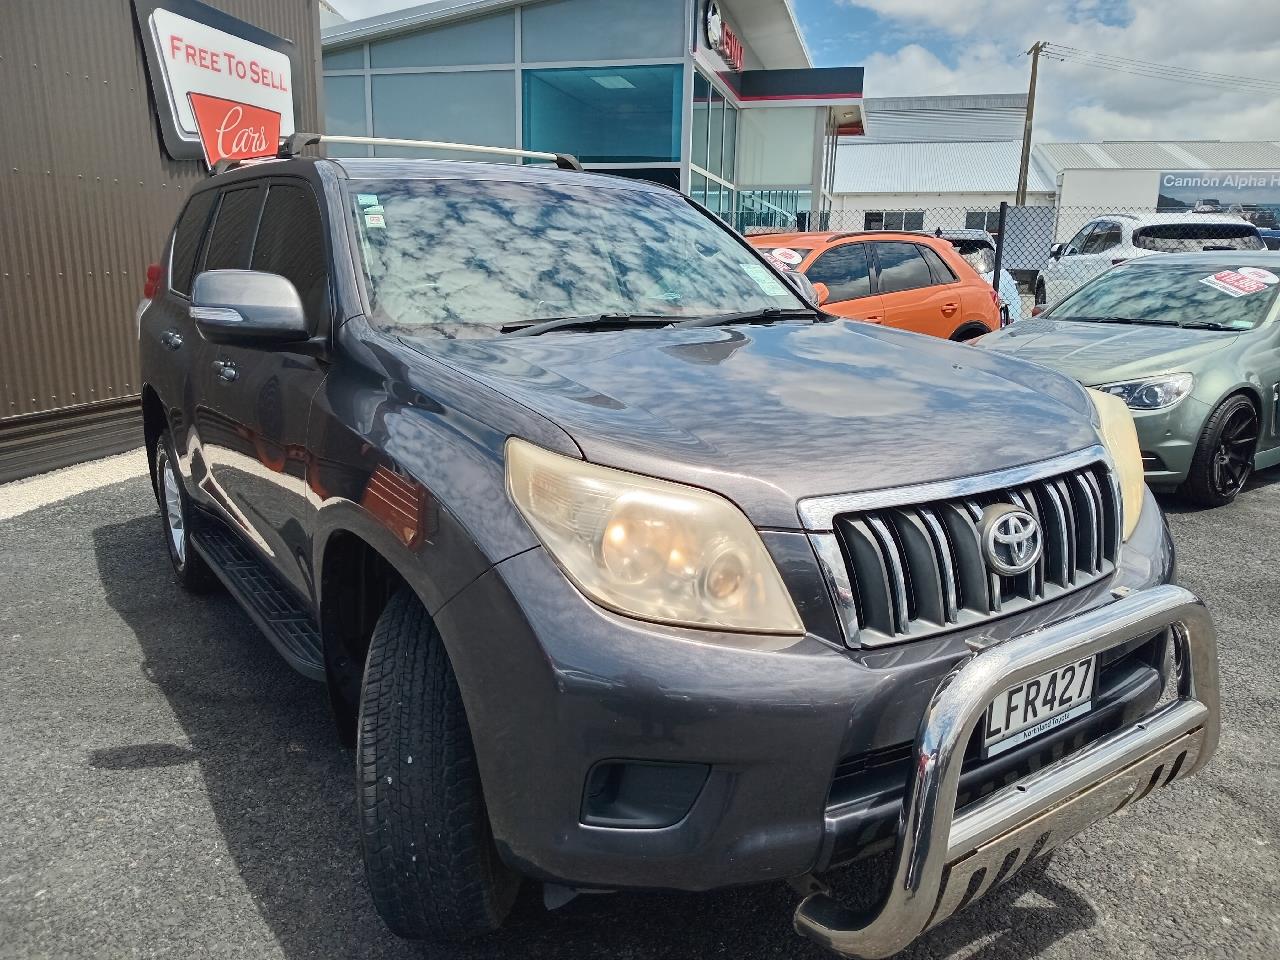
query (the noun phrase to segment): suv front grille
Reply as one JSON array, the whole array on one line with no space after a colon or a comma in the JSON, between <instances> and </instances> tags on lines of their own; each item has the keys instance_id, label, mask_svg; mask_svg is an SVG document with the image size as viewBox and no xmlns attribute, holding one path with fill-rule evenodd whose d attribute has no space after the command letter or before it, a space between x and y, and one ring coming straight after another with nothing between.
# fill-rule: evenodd
<instances>
[{"instance_id":1,"label":"suv front grille","mask_svg":"<svg viewBox=\"0 0 1280 960\"><path fill-rule=\"evenodd\" d=\"M1021 610L1096 582L1112 573L1119 549L1120 503L1105 464L1097 462L1041 478L943 499L903 503L834 515L831 523L840 556L829 549L823 558L827 576L843 615L847 643L868 646L929 636ZM1043 547L1040 558L1030 570L1017 576L1002 576L988 569L980 546L979 525L985 507L1004 502L1029 511L1040 523Z\"/></svg>"}]
</instances>

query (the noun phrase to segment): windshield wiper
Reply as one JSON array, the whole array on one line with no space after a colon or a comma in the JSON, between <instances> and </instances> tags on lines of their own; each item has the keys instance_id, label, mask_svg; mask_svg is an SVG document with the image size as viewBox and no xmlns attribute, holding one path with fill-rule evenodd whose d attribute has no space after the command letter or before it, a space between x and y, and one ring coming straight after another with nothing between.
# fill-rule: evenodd
<instances>
[{"instance_id":1,"label":"windshield wiper","mask_svg":"<svg viewBox=\"0 0 1280 960\"><path fill-rule=\"evenodd\" d=\"M504 325L500 328L500 332L514 336L536 336L549 331L576 327L583 328L602 326L623 326L632 324L653 325L666 325L672 322L672 317L659 315L644 315L617 312L613 313L594 314L559 317L542 320L513 323Z\"/></svg>"},{"instance_id":2,"label":"windshield wiper","mask_svg":"<svg viewBox=\"0 0 1280 960\"><path fill-rule=\"evenodd\" d=\"M770 322L782 318L798 316L807 316L818 317L822 315L819 311L806 308L784 310L775 306L761 309L724 314L703 316L681 321L673 324L674 328L691 327L707 327L742 322Z\"/></svg>"},{"instance_id":3,"label":"windshield wiper","mask_svg":"<svg viewBox=\"0 0 1280 960\"><path fill-rule=\"evenodd\" d=\"M1090 316L1072 316L1068 317L1058 317L1054 319L1100 323L1165 326L1179 326L1176 321L1152 318L1143 318L1119 316L1094 317Z\"/></svg>"},{"instance_id":4,"label":"windshield wiper","mask_svg":"<svg viewBox=\"0 0 1280 960\"><path fill-rule=\"evenodd\" d=\"M1181 323L1180 326L1184 328L1203 329L1223 331L1232 330L1238 332L1239 328L1232 327L1213 321L1188 320Z\"/></svg>"}]
</instances>

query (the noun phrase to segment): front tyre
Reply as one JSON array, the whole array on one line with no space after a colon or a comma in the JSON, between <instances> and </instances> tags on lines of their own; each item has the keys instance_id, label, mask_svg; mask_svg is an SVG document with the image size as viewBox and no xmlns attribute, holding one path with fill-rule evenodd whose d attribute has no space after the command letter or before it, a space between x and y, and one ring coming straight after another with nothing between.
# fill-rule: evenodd
<instances>
[{"instance_id":1,"label":"front tyre","mask_svg":"<svg viewBox=\"0 0 1280 960\"><path fill-rule=\"evenodd\" d=\"M361 695L357 748L357 788L363 850L368 883L377 911L395 934L409 939L457 940L489 932L501 925L516 898L520 881L498 858L485 806L473 746L457 682L440 636L426 610L411 592L403 588L388 604L376 624L370 646Z\"/></svg>"},{"instance_id":2,"label":"front tyre","mask_svg":"<svg viewBox=\"0 0 1280 960\"><path fill-rule=\"evenodd\" d=\"M170 434L165 430L157 440L154 452L155 475L154 484L160 508L164 537L176 579L186 589L195 593L204 593L216 585L216 579L201 556L194 550L190 542L192 509L178 472Z\"/></svg>"},{"instance_id":3,"label":"front tyre","mask_svg":"<svg viewBox=\"0 0 1280 960\"><path fill-rule=\"evenodd\" d=\"M1215 507L1233 502L1251 473L1259 430L1257 411L1247 397L1236 395L1226 400L1209 416L1196 449L1184 488L1184 493L1189 500L1202 506Z\"/></svg>"}]
</instances>

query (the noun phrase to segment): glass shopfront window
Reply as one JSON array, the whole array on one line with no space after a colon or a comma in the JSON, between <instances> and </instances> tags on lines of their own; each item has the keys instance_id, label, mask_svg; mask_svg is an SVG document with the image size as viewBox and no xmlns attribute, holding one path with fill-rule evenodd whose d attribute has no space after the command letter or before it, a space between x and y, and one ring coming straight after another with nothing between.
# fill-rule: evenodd
<instances>
[{"instance_id":1,"label":"glass shopfront window","mask_svg":"<svg viewBox=\"0 0 1280 960\"><path fill-rule=\"evenodd\" d=\"M361 75L326 77L324 89L325 132L331 135L356 136L366 136L365 77ZM367 156L367 147L344 144L331 144L326 147L328 155L334 157L350 156L354 157Z\"/></svg>"},{"instance_id":2,"label":"glass shopfront window","mask_svg":"<svg viewBox=\"0 0 1280 960\"><path fill-rule=\"evenodd\" d=\"M733 186L736 169L738 111L714 85L700 71L694 74L692 97L693 129L692 133L690 162L694 174L706 180L707 205L730 220L735 206ZM726 183L716 183L716 177Z\"/></svg>"},{"instance_id":3,"label":"glass shopfront window","mask_svg":"<svg viewBox=\"0 0 1280 960\"><path fill-rule=\"evenodd\" d=\"M526 4L521 9L522 60L526 63L578 61L657 59L679 59L683 54L683 38L685 34L685 0L552 0L548 2Z\"/></svg>"},{"instance_id":4,"label":"glass shopfront window","mask_svg":"<svg viewBox=\"0 0 1280 960\"><path fill-rule=\"evenodd\" d=\"M585 163L648 163L677 162L680 158L680 114L682 79L680 65L541 69L523 70L523 128L525 149L572 153Z\"/></svg>"},{"instance_id":5,"label":"glass shopfront window","mask_svg":"<svg viewBox=\"0 0 1280 960\"><path fill-rule=\"evenodd\" d=\"M510 11L494 16L452 24L370 43L370 63L373 68L401 68L450 66L476 64L508 64L514 62L515 38L514 14Z\"/></svg>"},{"instance_id":6,"label":"glass shopfront window","mask_svg":"<svg viewBox=\"0 0 1280 960\"><path fill-rule=\"evenodd\" d=\"M373 135L378 137L418 139L496 146L516 146L515 77L513 71L468 71L464 72L375 74L371 77ZM376 147L377 156L421 157L428 154L416 148ZM475 154L440 154L435 155L452 159L478 159Z\"/></svg>"}]
</instances>

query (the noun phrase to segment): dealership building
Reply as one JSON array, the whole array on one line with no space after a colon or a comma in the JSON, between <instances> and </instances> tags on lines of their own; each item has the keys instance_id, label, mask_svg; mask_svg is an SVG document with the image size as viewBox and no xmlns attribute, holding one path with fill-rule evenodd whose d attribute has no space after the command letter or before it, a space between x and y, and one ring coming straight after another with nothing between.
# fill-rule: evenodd
<instances>
[{"instance_id":1,"label":"dealership building","mask_svg":"<svg viewBox=\"0 0 1280 960\"><path fill-rule=\"evenodd\" d=\"M461 142L575 154L587 169L661 182L680 189L742 228L816 223L830 206L836 138L863 130L861 67L814 69L789 0L437 0L433 3L322 29L326 133ZM329 155L425 155L420 151L334 145Z\"/></svg>"}]
</instances>

